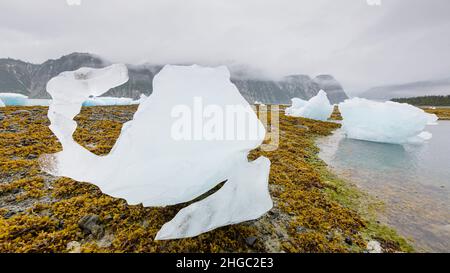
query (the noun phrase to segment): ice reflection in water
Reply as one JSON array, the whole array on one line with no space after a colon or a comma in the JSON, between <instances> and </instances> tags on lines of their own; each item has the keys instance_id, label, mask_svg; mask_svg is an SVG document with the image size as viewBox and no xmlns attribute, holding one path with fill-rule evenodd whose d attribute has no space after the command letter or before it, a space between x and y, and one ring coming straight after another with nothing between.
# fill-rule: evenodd
<instances>
[{"instance_id":1,"label":"ice reflection in water","mask_svg":"<svg viewBox=\"0 0 450 273\"><path fill-rule=\"evenodd\" d=\"M386 203L386 210L383 215L387 223L397 228L400 233L413 239L416 247L420 250L450 252L450 121L441 121L438 126L430 126L427 130L433 133L433 137L427 144L418 146L409 145L405 146L370 142L348 139L344 138L343 132L339 130L332 136L319 140L320 157L330 165L339 176L353 181L359 186Z\"/></svg>"}]
</instances>

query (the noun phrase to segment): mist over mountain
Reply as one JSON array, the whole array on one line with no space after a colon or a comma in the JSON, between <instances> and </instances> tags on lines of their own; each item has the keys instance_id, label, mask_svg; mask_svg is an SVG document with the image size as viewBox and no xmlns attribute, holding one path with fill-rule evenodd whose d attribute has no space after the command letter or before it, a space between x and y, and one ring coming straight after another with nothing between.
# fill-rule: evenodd
<instances>
[{"instance_id":1,"label":"mist over mountain","mask_svg":"<svg viewBox=\"0 0 450 273\"><path fill-rule=\"evenodd\" d=\"M374 87L360 94L359 96L370 99L379 100L390 100L394 98L407 98L423 96L450 95L450 77L448 78L425 81L420 81L408 83L392 85L389 85Z\"/></svg>"},{"instance_id":2,"label":"mist over mountain","mask_svg":"<svg viewBox=\"0 0 450 273\"><path fill-rule=\"evenodd\" d=\"M278 80L268 79L259 79L253 75L248 77L241 70L235 73L232 68L232 81L238 88L245 99L251 103L258 102L269 104L288 104L292 98L310 99L323 89L332 103L337 103L345 100L347 96L341 84L331 75L320 75L313 79L307 75L290 75ZM83 67L101 68L107 66L110 62L92 54L84 53L73 53L54 60L48 60L41 64L34 64L12 59L0 59L0 92L10 92L23 94L33 98L51 98L45 89L47 82L53 77L64 71L71 71ZM141 65L128 65L130 80L125 84L115 88L103 95L105 96L138 98L142 94L148 95L152 93L152 79L162 69L162 65L143 64Z\"/></svg>"}]
</instances>

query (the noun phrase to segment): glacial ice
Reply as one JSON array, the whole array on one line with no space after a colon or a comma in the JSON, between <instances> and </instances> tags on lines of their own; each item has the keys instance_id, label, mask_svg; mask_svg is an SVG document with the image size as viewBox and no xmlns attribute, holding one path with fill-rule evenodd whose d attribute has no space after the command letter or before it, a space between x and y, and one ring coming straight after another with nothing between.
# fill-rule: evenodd
<instances>
[{"instance_id":1,"label":"glacial ice","mask_svg":"<svg viewBox=\"0 0 450 273\"><path fill-rule=\"evenodd\" d=\"M78 125L72 120L80 111L82 103L91 96L99 96L114 87L125 83L128 79L126 65L114 65L103 69L84 68L74 71L62 73L48 82L47 90L53 99L48 114L51 123L50 127L63 146L63 151L41 159L42 168L53 175L70 177L76 180L90 182L98 186L104 193L127 200L129 204L142 204L146 206L164 206L188 202L207 192L222 182L227 181L220 189L206 198L184 208L169 222L164 225L155 238L161 240L195 236L218 227L258 218L273 207L268 188L270 162L265 156L249 163L247 157L250 150L257 148L264 141L265 129L250 106L230 80L230 73L226 67L208 68L197 66L165 66L154 78L152 96L143 99L132 121L125 123L116 143L108 155L100 156L91 153L73 140L72 135ZM187 122L202 114L199 104L210 119L205 124L214 119L213 113L226 113L231 105L237 115L244 115L247 126L236 130L235 135L248 131L247 137L238 139L218 138L184 138L174 137L174 128L179 128L182 113L191 113L181 124L183 128L190 128ZM235 123L224 122L218 130L235 131ZM194 125L192 130L198 132L199 127Z\"/></svg>"},{"instance_id":2,"label":"glacial ice","mask_svg":"<svg viewBox=\"0 0 450 273\"><path fill-rule=\"evenodd\" d=\"M6 107L7 106L26 106L27 104L28 97L24 95L20 94L12 93L0 93L0 99Z\"/></svg>"},{"instance_id":3,"label":"glacial ice","mask_svg":"<svg viewBox=\"0 0 450 273\"><path fill-rule=\"evenodd\" d=\"M1 99L0 100L0 107L5 107L5 105Z\"/></svg>"},{"instance_id":4,"label":"glacial ice","mask_svg":"<svg viewBox=\"0 0 450 273\"><path fill-rule=\"evenodd\" d=\"M432 137L431 133L424 131L425 127L436 123L438 119L436 115L426 113L421 109L408 104L398 103L389 101L387 102L378 102L360 98L353 98L345 101L339 104L339 109L343 118L342 126L348 138L378 142L396 144L415 144L422 143Z\"/></svg>"},{"instance_id":5,"label":"glacial ice","mask_svg":"<svg viewBox=\"0 0 450 273\"><path fill-rule=\"evenodd\" d=\"M333 111L333 107L330 103L328 99L327 94L321 89L318 94L314 97L307 101L297 98L292 99L292 106L285 110L286 115L297 117L301 117L318 120L326 121L331 115Z\"/></svg>"}]
</instances>

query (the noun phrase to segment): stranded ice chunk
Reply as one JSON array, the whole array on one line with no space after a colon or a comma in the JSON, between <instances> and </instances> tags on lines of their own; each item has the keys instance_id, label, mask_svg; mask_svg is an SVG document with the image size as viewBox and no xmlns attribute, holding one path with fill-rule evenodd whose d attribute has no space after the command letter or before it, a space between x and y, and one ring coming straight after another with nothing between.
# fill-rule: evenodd
<instances>
[{"instance_id":1,"label":"stranded ice chunk","mask_svg":"<svg viewBox=\"0 0 450 273\"><path fill-rule=\"evenodd\" d=\"M181 210L172 221L166 223L158 234L156 239L172 239L194 236L221 226L259 218L273 206L268 189L269 159L262 157L250 163L247 159L249 151L258 147L264 141L265 129L250 106L230 80L230 73L226 67L208 68L196 66L165 66L154 78L152 95L142 101L132 121L125 123L117 141L109 155L96 157L73 140L72 135L77 126L73 119L79 112L82 104L90 95L98 96L128 80L126 66L116 65L102 69L83 68L76 71L62 73L48 83L47 89L53 98L48 115L51 122L50 128L63 145L63 151L46 158L43 163L47 171L55 175L64 176L80 181L87 181L99 186L104 193L127 200L129 204L142 204L146 206L166 206L190 201L209 191L220 183L226 181L222 188L208 197ZM202 138L202 133L213 128L218 132L231 133L241 138L221 138L219 134ZM245 118L245 127L240 127L232 120L223 120L231 106L233 117ZM208 117L203 127L196 123L204 116ZM213 126L207 126L212 120L216 121Z\"/></svg>"},{"instance_id":2,"label":"stranded ice chunk","mask_svg":"<svg viewBox=\"0 0 450 273\"><path fill-rule=\"evenodd\" d=\"M421 143L431 138L431 133L423 131L427 125L436 124L438 118L436 115L428 114L421 109L407 104L403 104L389 101L387 102L378 102L360 98L353 98L339 104L339 109L343 118L343 128L348 138L377 142L397 144L404 144Z\"/></svg>"},{"instance_id":3,"label":"stranded ice chunk","mask_svg":"<svg viewBox=\"0 0 450 273\"><path fill-rule=\"evenodd\" d=\"M287 115L297 117L301 117L318 120L326 121L331 115L333 110L333 106L330 103L326 93L321 89L318 94L314 97L307 101L297 98L292 99L292 106L286 109L285 111Z\"/></svg>"},{"instance_id":4,"label":"stranded ice chunk","mask_svg":"<svg viewBox=\"0 0 450 273\"><path fill-rule=\"evenodd\" d=\"M299 111L299 109L303 108L308 102L308 101L300 99L301 98L294 98L290 100L292 101L291 107L287 108L286 107L285 113L290 116L295 116Z\"/></svg>"},{"instance_id":5,"label":"stranded ice chunk","mask_svg":"<svg viewBox=\"0 0 450 273\"><path fill-rule=\"evenodd\" d=\"M0 100L0 107L5 107L5 105L1 99Z\"/></svg>"},{"instance_id":6,"label":"stranded ice chunk","mask_svg":"<svg viewBox=\"0 0 450 273\"><path fill-rule=\"evenodd\" d=\"M0 98L5 106L26 106L27 104L28 97L21 94L11 93L0 93Z\"/></svg>"}]
</instances>

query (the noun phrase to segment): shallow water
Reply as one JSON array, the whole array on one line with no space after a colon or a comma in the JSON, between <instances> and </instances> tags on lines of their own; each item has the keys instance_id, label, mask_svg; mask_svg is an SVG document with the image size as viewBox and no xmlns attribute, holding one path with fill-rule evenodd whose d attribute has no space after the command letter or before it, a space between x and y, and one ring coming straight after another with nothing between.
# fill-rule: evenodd
<instances>
[{"instance_id":1,"label":"shallow water","mask_svg":"<svg viewBox=\"0 0 450 273\"><path fill-rule=\"evenodd\" d=\"M440 121L438 126L430 126L426 129L433 134L433 138L427 143L423 145L409 145L405 146L346 139L341 129L331 136L317 141L321 151L319 155L340 177L350 180L360 187L385 203L386 207L382 214L382 221L396 228L399 233L413 240L413 244L418 251L450 252L450 121Z\"/></svg>"}]
</instances>

